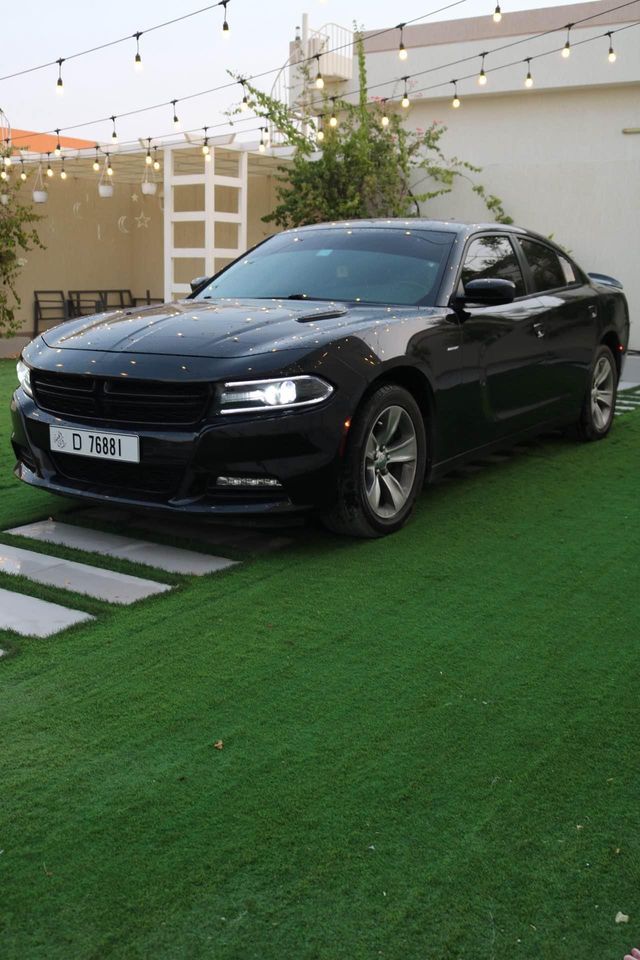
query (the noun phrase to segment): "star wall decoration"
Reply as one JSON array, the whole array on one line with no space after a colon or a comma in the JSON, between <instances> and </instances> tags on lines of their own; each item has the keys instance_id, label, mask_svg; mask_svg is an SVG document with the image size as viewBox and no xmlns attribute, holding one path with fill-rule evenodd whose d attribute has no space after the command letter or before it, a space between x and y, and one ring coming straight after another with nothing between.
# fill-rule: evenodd
<instances>
[{"instance_id":1,"label":"star wall decoration","mask_svg":"<svg viewBox=\"0 0 640 960\"><path fill-rule=\"evenodd\" d=\"M130 198L133 203L137 203L139 199L139 198L137 193L133 193Z\"/></svg>"},{"instance_id":2,"label":"star wall decoration","mask_svg":"<svg viewBox=\"0 0 640 960\"><path fill-rule=\"evenodd\" d=\"M145 215L143 211L142 211L134 218L136 222L138 228L143 228L147 229L152 217Z\"/></svg>"}]
</instances>

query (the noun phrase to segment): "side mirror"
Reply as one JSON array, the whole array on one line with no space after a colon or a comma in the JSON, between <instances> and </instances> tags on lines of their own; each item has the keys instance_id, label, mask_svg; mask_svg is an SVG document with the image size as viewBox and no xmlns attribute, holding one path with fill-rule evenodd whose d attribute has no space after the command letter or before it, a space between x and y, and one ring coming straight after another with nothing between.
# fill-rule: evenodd
<instances>
[{"instance_id":1,"label":"side mirror","mask_svg":"<svg viewBox=\"0 0 640 960\"><path fill-rule=\"evenodd\" d=\"M495 278L480 278L468 281L464 287L464 296L456 298L466 304L475 304L488 306L509 304L515 299L516 285L510 280Z\"/></svg>"},{"instance_id":2,"label":"side mirror","mask_svg":"<svg viewBox=\"0 0 640 960\"><path fill-rule=\"evenodd\" d=\"M192 293L194 293L209 280L210 277L202 276L191 280L190 282L190 286Z\"/></svg>"}]
</instances>

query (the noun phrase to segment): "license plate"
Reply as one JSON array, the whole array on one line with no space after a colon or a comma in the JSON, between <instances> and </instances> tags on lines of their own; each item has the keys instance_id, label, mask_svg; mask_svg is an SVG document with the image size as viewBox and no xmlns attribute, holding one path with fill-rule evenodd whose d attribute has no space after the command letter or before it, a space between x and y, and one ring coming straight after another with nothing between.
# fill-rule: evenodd
<instances>
[{"instance_id":1,"label":"license plate","mask_svg":"<svg viewBox=\"0 0 640 960\"><path fill-rule=\"evenodd\" d=\"M57 452L113 461L122 461L134 463L140 463L139 444L139 437L134 435L126 435L88 430L79 430L50 426L50 447L53 452Z\"/></svg>"}]
</instances>

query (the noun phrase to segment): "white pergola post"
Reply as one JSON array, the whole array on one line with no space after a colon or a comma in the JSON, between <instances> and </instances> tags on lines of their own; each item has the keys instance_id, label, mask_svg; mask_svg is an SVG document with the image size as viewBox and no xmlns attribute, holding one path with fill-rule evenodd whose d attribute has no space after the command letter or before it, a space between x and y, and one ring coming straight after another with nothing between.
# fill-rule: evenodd
<instances>
[{"instance_id":1,"label":"white pergola post","mask_svg":"<svg viewBox=\"0 0 640 960\"><path fill-rule=\"evenodd\" d=\"M192 144L164 147L164 295L167 302L190 293L190 283L176 280L176 263L181 259L197 259L202 261L204 274L211 277L223 267L225 263L240 256L246 250L247 242L248 189L248 152L226 148L210 147L211 162L207 162L195 151ZM174 225L180 222L204 222L204 247L176 247ZM204 204L201 208L190 210L176 210L176 187L198 185L203 186ZM216 190L219 186L238 190L237 212L224 212L216 210ZM216 173L216 150L236 154L238 158L238 176L227 176ZM216 246L216 224L237 223L237 245L229 247ZM176 159L179 151L192 151L194 169L199 168L202 172L176 172Z\"/></svg>"}]
</instances>

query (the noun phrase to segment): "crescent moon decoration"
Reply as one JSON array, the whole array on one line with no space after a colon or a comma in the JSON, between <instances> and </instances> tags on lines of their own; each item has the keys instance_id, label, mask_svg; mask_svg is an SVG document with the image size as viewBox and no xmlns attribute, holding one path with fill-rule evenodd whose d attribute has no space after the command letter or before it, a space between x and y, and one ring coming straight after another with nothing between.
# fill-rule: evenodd
<instances>
[{"instance_id":1,"label":"crescent moon decoration","mask_svg":"<svg viewBox=\"0 0 640 960\"><path fill-rule=\"evenodd\" d=\"M129 231L126 225L127 216L125 215L119 218L117 223L118 229L121 233L125 234L129 234Z\"/></svg>"}]
</instances>

